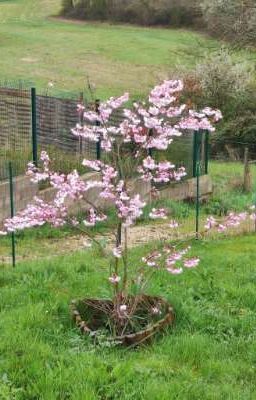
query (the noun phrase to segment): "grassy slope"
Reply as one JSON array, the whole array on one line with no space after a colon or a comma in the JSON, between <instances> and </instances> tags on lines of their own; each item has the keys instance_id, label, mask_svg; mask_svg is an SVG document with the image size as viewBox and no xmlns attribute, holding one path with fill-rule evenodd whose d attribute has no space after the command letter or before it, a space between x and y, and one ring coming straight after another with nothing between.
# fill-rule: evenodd
<instances>
[{"instance_id":1,"label":"grassy slope","mask_svg":"<svg viewBox=\"0 0 256 400\"><path fill-rule=\"evenodd\" d=\"M48 15L58 14L60 0L14 0L0 2L0 50L1 54L0 79L26 79L34 82L41 88L46 88L48 81L54 81L57 88L73 90L83 90L88 76L92 82L96 84L99 97L105 97L111 94L119 94L127 90L135 96L145 92L151 85L170 74L171 69L192 68L208 47L215 48L221 45L216 41L206 38L199 34L183 30L158 29L142 28L131 26L116 26L105 24L84 24L60 21L47 18Z\"/></svg>"},{"instance_id":2,"label":"grassy slope","mask_svg":"<svg viewBox=\"0 0 256 400\"><path fill-rule=\"evenodd\" d=\"M254 235L228 240L196 243L194 253L200 255L203 261L200 267L179 277L159 275L150 289L150 293L160 293L173 303L177 312L177 319L174 329L151 346L135 351L128 351L103 348L93 348L86 339L82 338L70 322L68 304L72 298L85 295L108 296L107 273L107 261L98 258L97 254L89 252L49 261L22 263L14 270L4 267L0 269L1 303L0 327L1 335L0 348L0 398L26 400L92 400L96 399L105 400L173 400L222 400L250 400L256 397L255 384L255 342L256 338L255 261L256 244ZM138 247L132 256L134 266L146 250ZM3 391L22 389L15 397L1 397Z\"/></svg>"}]
</instances>

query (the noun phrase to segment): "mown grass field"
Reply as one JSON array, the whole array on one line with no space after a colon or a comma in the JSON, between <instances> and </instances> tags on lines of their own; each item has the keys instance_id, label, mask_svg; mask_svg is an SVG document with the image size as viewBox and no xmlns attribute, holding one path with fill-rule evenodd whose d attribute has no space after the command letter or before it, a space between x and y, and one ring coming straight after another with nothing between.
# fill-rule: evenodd
<instances>
[{"instance_id":1,"label":"mown grass field","mask_svg":"<svg viewBox=\"0 0 256 400\"><path fill-rule=\"evenodd\" d=\"M174 70L178 71L191 68L206 54L221 47L221 43L191 31L154 28L143 28L132 26L70 22L49 18L50 15L57 15L59 11L61 0L5 0L0 2L0 51L1 55L0 74L0 81L5 79L14 80L20 79L34 82L40 90L46 90L49 81L55 82L54 94L64 90L71 92L79 92L87 86L87 78L96 85L98 98L103 98L129 91L135 98L146 93L156 82L171 75ZM237 55L252 58L252 54L244 52Z\"/></svg>"},{"instance_id":2,"label":"mown grass field","mask_svg":"<svg viewBox=\"0 0 256 400\"><path fill-rule=\"evenodd\" d=\"M99 257L94 250L37 262L20 263L15 270L5 266L0 267L0 330L1 334L0 349L0 398L20 400L133 400L222 400L251 400L256 398L256 362L255 343L256 337L255 258L256 246L255 235L236 238L195 243L193 252L203 258L200 267L179 277L175 277L159 273L149 289L148 293L164 295L175 307L177 318L175 326L151 345L137 350L129 350L93 346L90 341L80 335L70 321L69 306L71 299L81 296L109 296L108 277L108 261ZM139 260L151 246L132 251L131 266L136 266Z\"/></svg>"}]
</instances>

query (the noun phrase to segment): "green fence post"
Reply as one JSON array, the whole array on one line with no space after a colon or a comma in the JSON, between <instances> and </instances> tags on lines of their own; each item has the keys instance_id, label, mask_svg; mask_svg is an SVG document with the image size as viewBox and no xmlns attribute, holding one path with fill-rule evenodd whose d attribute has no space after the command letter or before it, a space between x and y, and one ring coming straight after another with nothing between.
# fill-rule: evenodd
<instances>
[{"instance_id":1,"label":"green fence post","mask_svg":"<svg viewBox=\"0 0 256 400\"><path fill-rule=\"evenodd\" d=\"M15 213L14 206L14 194L13 179L13 175L12 164L13 163L9 162L9 181L10 195L10 199L11 217L13 218ZM12 253L12 264L14 268L16 264L16 258L15 239L15 235L13 231L11 234Z\"/></svg>"},{"instance_id":2,"label":"green fence post","mask_svg":"<svg viewBox=\"0 0 256 400\"><path fill-rule=\"evenodd\" d=\"M99 138L98 142L97 140L96 149L96 154L97 160L100 160L101 158L101 139ZM98 115L99 113L100 101L98 98L95 102L95 110ZM96 121L96 126L100 126L100 121Z\"/></svg>"},{"instance_id":3,"label":"green fence post","mask_svg":"<svg viewBox=\"0 0 256 400\"><path fill-rule=\"evenodd\" d=\"M193 177L195 178L197 175L197 169L196 171L197 165L197 161L198 153L197 155L198 149L198 132L194 132L193 139Z\"/></svg>"},{"instance_id":4,"label":"green fence post","mask_svg":"<svg viewBox=\"0 0 256 400\"><path fill-rule=\"evenodd\" d=\"M209 131L206 131L205 136L205 174L208 175L209 169L209 156L210 150L209 135Z\"/></svg>"},{"instance_id":5,"label":"green fence post","mask_svg":"<svg viewBox=\"0 0 256 400\"><path fill-rule=\"evenodd\" d=\"M193 146L193 177L196 178L196 238L198 241L199 237L199 226L200 206L200 155L200 142L201 144L200 137L201 133L200 131L196 131L195 133L194 131Z\"/></svg>"},{"instance_id":6,"label":"green fence post","mask_svg":"<svg viewBox=\"0 0 256 400\"><path fill-rule=\"evenodd\" d=\"M33 158L33 162L36 167L38 166L38 157L37 138L37 119L36 100L36 88L31 88L31 103L32 123L32 146Z\"/></svg>"},{"instance_id":7,"label":"green fence post","mask_svg":"<svg viewBox=\"0 0 256 400\"><path fill-rule=\"evenodd\" d=\"M196 170L196 191L196 238L198 241L199 237L199 226L200 208L200 163L201 162L197 161Z\"/></svg>"},{"instance_id":8,"label":"green fence post","mask_svg":"<svg viewBox=\"0 0 256 400\"><path fill-rule=\"evenodd\" d=\"M256 215L256 193L255 195L255 199L254 203L255 209L253 211L255 214ZM255 227L255 234L256 232L256 216L255 218L255 224L254 229Z\"/></svg>"}]
</instances>

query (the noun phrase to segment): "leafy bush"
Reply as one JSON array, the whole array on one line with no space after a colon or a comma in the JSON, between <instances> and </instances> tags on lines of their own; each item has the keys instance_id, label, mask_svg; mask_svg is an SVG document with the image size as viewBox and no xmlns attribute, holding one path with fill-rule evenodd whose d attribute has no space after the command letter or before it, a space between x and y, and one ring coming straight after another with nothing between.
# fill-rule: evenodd
<instances>
[{"instance_id":1,"label":"leafy bush","mask_svg":"<svg viewBox=\"0 0 256 400\"><path fill-rule=\"evenodd\" d=\"M247 92L253 80L253 71L244 63L236 64L233 60L229 51L224 47L219 51L212 54L213 55L207 57L203 63L197 65L195 74L197 79L200 83L203 95L210 103L222 108L223 111L231 110L232 108L247 96Z\"/></svg>"},{"instance_id":2,"label":"leafy bush","mask_svg":"<svg viewBox=\"0 0 256 400\"><path fill-rule=\"evenodd\" d=\"M256 95L255 74L251 67L245 63L235 63L230 53L226 48L222 48L221 50L206 57L204 61L197 65L195 73L188 73L185 79L186 87L186 91L185 95L190 98L192 103L200 105L206 102L211 106L215 105L222 110L224 118L218 128L216 134L212 136L213 140L213 152L216 154L225 151L224 144L237 150L238 157L242 158L244 148L240 143L247 143L252 146L255 146L256 126ZM256 147L252 147L252 151L256 154Z\"/></svg>"},{"instance_id":3,"label":"leafy bush","mask_svg":"<svg viewBox=\"0 0 256 400\"><path fill-rule=\"evenodd\" d=\"M203 0L201 3L202 13L208 29L210 33L222 38L231 40L241 47L245 45L255 45L256 41L256 7L255 0L249 0L245 1L237 0Z\"/></svg>"},{"instance_id":4,"label":"leafy bush","mask_svg":"<svg viewBox=\"0 0 256 400\"><path fill-rule=\"evenodd\" d=\"M124 0L68 0L63 0L62 5L62 14L67 16L74 17L81 19L91 19L108 20L133 23L145 25L169 25L174 26L191 25L201 16L199 7L198 6L198 0Z\"/></svg>"}]
</instances>

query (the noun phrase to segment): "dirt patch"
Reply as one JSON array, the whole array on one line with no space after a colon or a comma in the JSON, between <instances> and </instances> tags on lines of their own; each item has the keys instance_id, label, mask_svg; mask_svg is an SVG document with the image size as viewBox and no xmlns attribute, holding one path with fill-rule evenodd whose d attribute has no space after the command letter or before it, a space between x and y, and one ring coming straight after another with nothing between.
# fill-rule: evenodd
<instances>
[{"instance_id":1,"label":"dirt patch","mask_svg":"<svg viewBox=\"0 0 256 400\"><path fill-rule=\"evenodd\" d=\"M21 61L29 63L34 63L38 62L38 59L29 57L25 57L21 59Z\"/></svg>"}]
</instances>

